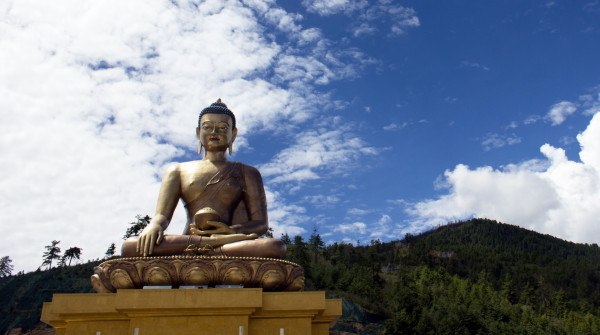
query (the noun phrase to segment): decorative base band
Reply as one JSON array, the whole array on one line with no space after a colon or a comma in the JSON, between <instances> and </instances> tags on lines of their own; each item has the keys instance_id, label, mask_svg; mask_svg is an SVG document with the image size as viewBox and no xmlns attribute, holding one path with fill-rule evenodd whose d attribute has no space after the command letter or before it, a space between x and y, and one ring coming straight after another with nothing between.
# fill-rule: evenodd
<instances>
[{"instance_id":1,"label":"decorative base band","mask_svg":"<svg viewBox=\"0 0 600 335\"><path fill-rule=\"evenodd\" d=\"M246 288L261 288L265 291L301 291L304 287L304 270L298 265L294 263L277 259L250 257L204 256L171 256L169 257L144 257L124 258L107 261L94 268L94 273L91 277L92 286L99 293L114 293L118 289L140 289L146 286L171 286L175 288L186 285L193 285L213 287L217 285L242 285Z\"/></svg>"}]
</instances>

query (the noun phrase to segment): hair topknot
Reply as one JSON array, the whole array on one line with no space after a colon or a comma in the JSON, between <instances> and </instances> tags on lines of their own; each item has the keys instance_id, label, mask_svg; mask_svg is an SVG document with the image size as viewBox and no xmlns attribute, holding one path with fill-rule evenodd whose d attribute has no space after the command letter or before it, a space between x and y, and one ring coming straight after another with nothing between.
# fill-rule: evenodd
<instances>
[{"instance_id":1,"label":"hair topknot","mask_svg":"<svg viewBox=\"0 0 600 335\"><path fill-rule=\"evenodd\" d=\"M200 121L203 115L206 114L224 114L230 116L232 120L232 129L236 129L236 120L234 115L232 111L228 109L227 105L222 102L220 98L215 102L208 107L204 108L199 115L198 121L198 125L200 128Z\"/></svg>"}]
</instances>

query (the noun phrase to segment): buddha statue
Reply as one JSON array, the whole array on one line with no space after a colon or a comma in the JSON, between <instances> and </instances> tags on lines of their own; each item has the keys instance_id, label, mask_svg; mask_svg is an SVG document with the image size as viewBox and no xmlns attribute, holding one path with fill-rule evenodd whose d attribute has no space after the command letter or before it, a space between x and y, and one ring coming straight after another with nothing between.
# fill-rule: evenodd
<instances>
[{"instance_id":1,"label":"buddha statue","mask_svg":"<svg viewBox=\"0 0 600 335\"><path fill-rule=\"evenodd\" d=\"M163 177L155 215L139 236L127 239L122 246L122 257L185 255L224 256L239 257L244 256L283 259L287 249L282 241L271 238L257 238L268 231L268 223L266 199L261 175L256 168L237 162L226 161L226 152L232 153L232 146L237 134L236 119L231 111L220 99L200 112L196 133L199 144L198 154L205 150L204 159L175 164L168 168ZM187 222L182 235L163 234L171 220L180 198L186 206Z\"/></svg>"}]
</instances>

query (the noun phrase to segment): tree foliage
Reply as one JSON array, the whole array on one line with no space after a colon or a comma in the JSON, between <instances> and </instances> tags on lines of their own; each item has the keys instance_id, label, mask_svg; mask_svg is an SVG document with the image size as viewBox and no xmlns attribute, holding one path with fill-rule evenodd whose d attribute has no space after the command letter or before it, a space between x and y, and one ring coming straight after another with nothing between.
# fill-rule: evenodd
<instances>
[{"instance_id":1,"label":"tree foliage","mask_svg":"<svg viewBox=\"0 0 600 335\"><path fill-rule=\"evenodd\" d=\"M132 236L136 236L140 234L143 229L150 223L151 219L148 215L144 216L138 215L136 217L136 221L130 223L131 226L127 229L125 234L123 237L124 240Z\"/></svg>"},{"instance_id":2,"label":"tree foliage","mask_svg":"<svg viewBox=\"0 0 600 335\"><path fill-rule=\"evenodd\" d=\"M82 249L78 247L71 247L65 251L61 259L61 263L63 266L66 265L70 266L73 259L80 259L81 255ZM68 260L68 264L66 264L67 259Z\"/></svg>"},{"instance_id":3,"label":"tree foliage","mask_svg":"<svg viewBox=\"0 0 600 335\"><path fill-rule=\"evenodd\" d=\"M51 245L45 246L46 250L43 255L43 261L42 266L47 265L49 270L50 268L51 270L53 260L60 260L61 258L60 254L61 250L59 246L57 245L61 242L54 239L51 243Z\"/></svg>"},{"instance_id":4,"label":"tree foliage","mask_svg":"<svg viewBox=\"0 0 600 335\"><path fill-rule=\"evenodd\" d=\"M107 250L105 254L105 257L109 258L115 255L116 248L115 243L112 243Z\"/></svg>"},{"instance_id":5,"label":"tree foliage","mask_svg":"<svg viewBox=\"0 0 600 335\"><path fill-rule=\"evenodd\" d=\"M281 240L286 246L291 244L292 242L288 234L286 233L281 235Z\"/></svg>"},{"instance_id":6,"label":"tree foliage","mask_svg":"<svg viewBox=\"0 0 600 335\"><path fill-rule=\"evenodd\" d=\"M0 259L0 277L6 277L11 276L13 269L12 261L9 256L5 256L1 258Z\"/></svg>"},{"instance_id":7,"label":"tree foliage","mask_svg":"<svg viewBox=\"0 0 600 335\"><path fill-rule=\"evenodd\" d=\"M312 233L309 238L308 247L309 245L310 250L316 253L320 252L325 246L325 244L320 235L318 232L317 227L314 227Z\"/></svg>"},{"instance_id":8,"label":"tree foliage","mask_svg":"<svg viewBox=\"0 0 600 335\"><path fill-rule=\"evenodd\" d=\"M368 311L385 319L372 333L403 334L600 334L600 248L596 245L575 244L513 226L484 219L475 219L465 222L452 223L418 235L407 234L403 240L384 243L373 239L369 245L354 245L337 242L319 249L316 229L307 243L297 235L288 246L287 259L305 267L307 290L326 290L332 294L352 299ZM350 327L352 315L344 315L338 325L339 330L355 332L356 328Z\"/></svg>"},{"instance_id":9,"label":"tree foliage","mask_svg":"<svg viewBox=\"0 0 600 335\"><path fill-rule=\"evenodd\" d=\"M50 302L56 293L94 293L89 279L94 267L99 265L101 261L96 261L72 266L58 267L43 271L37 271L0 278L0 334L8 334L11 329L20 328L22 332L15 332L19 334L31 334L28 330L45 326L40 321L43 302ZM31 332L36 334L39 332Z\"/></svg>"},{"instance_id":10,"label":"tree foliage","mask_svg":"<svg viewBox=\"0 0 600 335\"><path fill-rule=\"evenodd\" d=\"M407 235L403 240L383 243L376 239L358 246L339 242L317 248L316 230L306 242L301 236L289 237L287 259L300 264L306 269L306 290L325 290L331 295L344 298L343 316L335 327L341 332L371 334L600 334L600 248L596 245L575 244L513 226L482 219L449 224L419 235ZM90 292L89 277L96 262L0 278L0 334L13 327L31 328L39 322L42 301L50 301L53 293Z\"/></svg>"},{"instance_id":11,"label":"tree foliage","mask_svg":"<svg viewBox=\"0 0 600 335\"><path fill-rule=\"evenodd\" d=\"M273 235L273 228L269 227L267 231L266 230L265 234L261 235L260 238L271 238L275 237Z\"/></svg>"}]
</instances>

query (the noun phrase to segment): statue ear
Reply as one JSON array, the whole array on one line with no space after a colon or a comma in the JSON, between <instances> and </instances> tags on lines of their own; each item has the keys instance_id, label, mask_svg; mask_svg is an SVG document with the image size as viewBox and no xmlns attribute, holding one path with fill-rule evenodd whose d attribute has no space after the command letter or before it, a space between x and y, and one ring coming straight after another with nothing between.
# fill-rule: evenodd
<instances>
[{"instance_id":1,"label":"statue ear","mask_svg":"<svg viewBox=\"0 0 600 335\"><path fill-rule=\"evenodd\" d=\"M197 127L196 130L196 134L198 139L200 139L200 131L201 131L200 127Z\"/></svg>"},{"instance_id":2,"label":"statue ear","mask_svg":"<svg viewBox=\"0 0 600 335\"><path fill-rule=\"evenodd\" d=\"M237 128L232 130L232 137L231 141L228 146L229 152L230 157L232 154L232 146L234 141L235 141L237 134Z\"/></svg>"}]
</instances>

